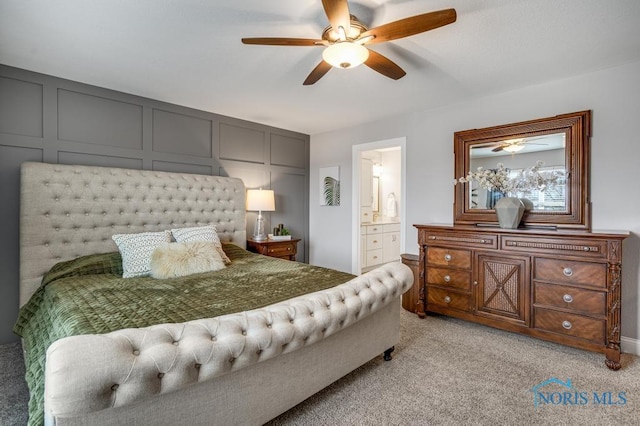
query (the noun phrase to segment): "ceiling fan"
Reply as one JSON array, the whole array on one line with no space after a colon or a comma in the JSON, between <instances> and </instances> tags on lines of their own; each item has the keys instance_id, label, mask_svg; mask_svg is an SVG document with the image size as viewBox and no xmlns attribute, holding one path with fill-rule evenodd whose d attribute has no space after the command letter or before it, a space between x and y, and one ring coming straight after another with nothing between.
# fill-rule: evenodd
<instances>
[{"instance_id":1,"label":"ceiling fan","mask_svg":"<svg viewBox=\"0 0 640 426\"><path fill-rule=\"evenodd\" d=\"M506 152L514 153L518 152L525 148L526 145L549 145L545 143L537 143L531 142L544 137L533 137L531 138L519 138L506 140L498 142L498 145L494 147L490 150L493 152L508 151ZM475 149L480 148L488 148L488 146L483 144L484 145L476 145L471 148Z\"/></svg>"},{"instance_id":2,"label":"ceiling fan","mask_svg":"<svg viewBox=\"0 0 640 426\"><path fill-rule=\"evenodd\" d=\"M347 0L322 0L324 10L328 18L330 25L325 28L320 39L266 37L256 38L242 38L243 44L290 46L325 46L322 56L323 60L313 69L303 84L308 85L314 84L333 67L346 69L355 67L363 63L372 69L386 76L395 80L402 78L406 73L403 69L386 57L363 46L399 39L417 34L450 24L456 21L456 9L447 9L409 17L369 29L354 16L350 14Z\"/></svg>"}]
</instances>

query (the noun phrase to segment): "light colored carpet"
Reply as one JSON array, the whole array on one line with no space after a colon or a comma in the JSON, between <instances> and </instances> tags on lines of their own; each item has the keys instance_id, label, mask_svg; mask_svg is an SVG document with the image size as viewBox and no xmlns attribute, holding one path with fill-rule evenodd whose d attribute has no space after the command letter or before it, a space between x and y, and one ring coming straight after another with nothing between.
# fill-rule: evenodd
<instances>
[{"instance_id":1,"label":"light colored carpet","mask_svg":"<svg viewBox=\"0 0 640 426\"><path fill-rule=\"evenodd\" d=\"M270 426L283 425L523 425L640 425L640 360L634 356L623 354L623 370L611 371L604 364L604 355L570 348L442 316L430 316L423 320L403 310L401 319L402 335L391 362L375 359L271 422ZM570 378L576 392L587 392L588 405L540 405L534 408L532 387L553 377L565 382ZM592 404L593 392L612 392L612 401L620 402L618 392L626 392L626 405ZM557 384L540 388L544 392L564 392L569 390Z\"/></svg>"},{"instance_id":2,"label":"light colored carpet","mask_svg":"<svg viewBox=\"0 0 640 426\"><path fill-rule=\"evenodd\" d=\"M28 389L24 377L25 371L22 353L22 349L20 343L14 343L12 344L0 345L0 425L26 425L27 419Z\"/></svg>"},{"instance_id":3,"label":"light colored carpet","mask_svg":"<svg viewBox=\"0 0 640 426\"><path fill-rule=\"evenodd\" d=\"M640 358L623 354L623 369L614 373L604 366L604 355L570 348L445 317L431 316L423 320L402 310L401 318L402 336L390 363L378 357L271 422L268 426L285 425L618 425L640 425ZM21 376L24 372L18 344L0 346L0 425L23 425L26 418L26 386ZM548 404L534 408L533 386L554 377L564 382L570 379L574 389L570 391L557 383L546 386L540 390L549 393L557 392L554 401L565 392L569 392L568 401L583 401L575 393L584 394L588 403L580 405ZM611 402L622 402L618 394L625 391L626 404L607 405L593 403L594 391L602 398L603 393L611 392Z\"/></svg>"}]
</instances>

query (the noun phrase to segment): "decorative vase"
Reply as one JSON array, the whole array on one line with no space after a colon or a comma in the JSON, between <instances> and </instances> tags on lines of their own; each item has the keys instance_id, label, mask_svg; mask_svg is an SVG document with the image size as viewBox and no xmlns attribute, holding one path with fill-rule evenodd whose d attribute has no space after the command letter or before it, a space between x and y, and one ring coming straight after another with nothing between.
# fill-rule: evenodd
<instances>
[{"instance_id":1,"label":"decorative vase","mask_svg":"<svg viewBox=\"0 0 640 426\"><path fill-rule=\"evenodd\" d=\"M520 198L512 197L504 197L497 200L497 201L494 207L500 227L508 229L517 229L525 211L525 205Z\"/></svg>"}]
</instances>

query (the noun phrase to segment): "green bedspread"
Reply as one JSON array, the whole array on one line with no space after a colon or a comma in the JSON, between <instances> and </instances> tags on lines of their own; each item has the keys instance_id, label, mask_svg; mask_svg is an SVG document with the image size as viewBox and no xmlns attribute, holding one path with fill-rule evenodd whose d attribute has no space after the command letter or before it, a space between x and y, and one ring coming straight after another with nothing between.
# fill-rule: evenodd
<instances>
[{"instance_id":1,"label":"green bedspread","mask_svg":"<svg viewBox=\"0 0 640 426\"><path fill-rule=\"evenodd\" d=\"M26 380L30 389L29 413L29 425L43 424L44 380L45 353L50 344L59 339L71 335L108 333L123 328L142 327L162 323L177 323L259 308L307 293L332 287L350 280L353 275L329 269L253 254L231 244L224 244L224 250L233 262L221 271L197 274L175 279L159 280L148 277L122 279L121 257L118 252L93 255L57 264L44 277L41 286L27 304L22 307L14 331L24 339L24 348L28 355L26 359Z\"/></svg>"}]
</instances>

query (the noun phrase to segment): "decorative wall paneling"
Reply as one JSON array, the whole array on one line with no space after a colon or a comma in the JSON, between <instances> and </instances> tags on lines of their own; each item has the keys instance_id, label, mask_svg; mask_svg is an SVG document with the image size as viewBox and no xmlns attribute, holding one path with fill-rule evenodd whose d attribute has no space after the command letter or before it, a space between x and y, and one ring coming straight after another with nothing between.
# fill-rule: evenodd
<instances>
[{"instance_id":1,"label":"decorative wall paneling","mask_svg":"<svg viewBox=\"0 0 640 426\"><path fill-rule=\"evenodd\" d=\"M277 211L267 214L268 225L284 223L301 242L298 246L297 261L308 261L309 136L298 133L75 82L11 67L0 65L0 194L3 204L0 215L0 267L3 273L0 283L0 344L18 340L11 330L17 316L18 285L19 166L26 161L42 161L50 163L77 164L188 173L222 175L242 178L248 188L269 188L275 190ZM252 233L256 214L248 213L248 235Z\"/></svg>"}]
</instances>

